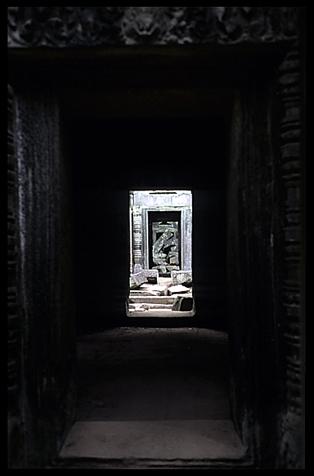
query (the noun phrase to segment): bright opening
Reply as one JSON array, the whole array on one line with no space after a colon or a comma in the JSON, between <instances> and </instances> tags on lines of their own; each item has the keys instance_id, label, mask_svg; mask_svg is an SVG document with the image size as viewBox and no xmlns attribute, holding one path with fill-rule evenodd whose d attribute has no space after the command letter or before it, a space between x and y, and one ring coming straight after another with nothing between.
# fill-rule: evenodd
<instances>
[{"instance_id":1,"label":"bright opening","mask_svg":"<svg viewBox=\"0 0 314 476\"><path fill-rule=\"evenodd\" d=\"M142 190L129 192L129 211L130 259L129 291L126 306L127 317L189 317L195 314L193 291L192 260L192 192L185 190Z\"/></svg>"}]
</instances>

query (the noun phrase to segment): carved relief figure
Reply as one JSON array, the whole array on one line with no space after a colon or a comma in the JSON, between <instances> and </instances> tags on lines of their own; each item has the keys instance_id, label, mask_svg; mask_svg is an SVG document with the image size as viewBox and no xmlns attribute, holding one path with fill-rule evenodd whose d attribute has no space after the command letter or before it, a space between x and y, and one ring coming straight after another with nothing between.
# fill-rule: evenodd
<instances>
[{"instance_id":1,"label":"carved relief figure","mask_svg":"<svg viewBox=\"0 0 314 476\"><path fill-rule=\"evenodd\" d=\"M127 7L124 16L121 26L122 33L126 44L135 44L139 42L151 42L162 35L160 34L166 29L165 16L162 8L150 7Z\"/></svg>"}]
</instances>

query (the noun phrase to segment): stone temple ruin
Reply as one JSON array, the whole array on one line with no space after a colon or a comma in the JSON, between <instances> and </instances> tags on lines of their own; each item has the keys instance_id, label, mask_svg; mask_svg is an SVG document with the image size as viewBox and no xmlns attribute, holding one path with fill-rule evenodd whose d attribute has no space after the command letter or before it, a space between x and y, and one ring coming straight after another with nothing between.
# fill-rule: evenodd
<instances>
[{"instance_id":1,"label":"stone temple ruin","mask_svg":"<svg viewBox=\"0 0 314 476\"><path fill-rule=\"evenodd\" d=\"M214 7L183 6L173 7L48 7L8 6L7 243L7 313L8 468L19 468L208 469L298 469L304 468L305 430L306 310L306 194L307 18L307 7ZM168 392L169 364L183 374L191 367L197 393L199 380L222 381L228 373L229 386L223 387L230 400L230 420L245 449L245 458L211 458L211 426L185 434L186 438L208 436L203 457L190 439L191 456L176 451L171 459L167 456L167 430L159 433L162 446L155 459L141 444L141 438L128 438L140 451L128 459L125 452L118 458L60 459L60 449L77 417L77 386L87 389L99 375L105 389L111 389L113 373L106 359L101 368L98 347L107 334L104 352L117 357L116 373L133 385L138 374L157 376L163 384L156 387L156 403ZM162 286L163 279L171 281L164 298L172 298L169 289L177 272L183 281L192 269L193 284L179 283L190 290L173 295L187 305L188 292L194 293L196 316L186 319L144 319L148 315L184 315L184 311L161 309L134 311L135 304L145 309L144 295L139 303L131 302L148 286ZM196 340L191 349L175 341L174 352L160 352L160 360L137 359L111 331L132 326L140 352L150 351L146 331L163 327L177 335L175 328L185 327ZM216 365L223 353L220 339L215 347L199 338L198 331L228 331L228 357L222 371ZM93 339L90 361L78 359L78 337L89 345ZM193 263L187 249L191 235L190 195L180 190L193 191ZM210 392L201 393L200 417L212 406ZM143 421L136 411L133 420L158 429L160 421ZM111 432L96 436L107 452ZM130 394L125 394L125 422L129 421ZM172 409L178 405L179 391L170 392ZM144 408L146 392L144 384L138 398ZM182 395L193 407L188 387ZM78 365L83 365L85 375L78 375ZM225 448L223 437L218 447ZM181 432L176 440L181 446ZM90 439L85 442L93 450Z\"/></svg>"},{"instance_id":2,"label":"stone temple ruin","mask_svg":"<svg viewBox=\"0 0 314 476\"><path fill-rule=\"evenodd\" d=\"M194 307L192 271L192 195L190 191L177 191L156 190L152 191L130 191L130 273L129 294L126 306L126 312L129 317L168 317L193 316L195 312Z\"/></svg>"}]
</instances>

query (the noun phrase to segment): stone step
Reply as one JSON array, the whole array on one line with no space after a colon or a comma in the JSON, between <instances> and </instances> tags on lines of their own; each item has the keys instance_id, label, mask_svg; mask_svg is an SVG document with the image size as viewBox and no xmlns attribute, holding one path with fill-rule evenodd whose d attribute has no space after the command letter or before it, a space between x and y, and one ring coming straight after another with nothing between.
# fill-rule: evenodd
<instances>
[{"instance_id":1,"label":"stone step","mask_svg":"<svg viewBox=\"0 0 314 476\"><path fill-rule=\"evenodd\" d=\"M177 295L181 293L187 293L191 292L189 288L182 285L173 285L175 286L170 286L168 289L168 293L169 295L173 295L173 294Z\"/></svg>"},{"instance_id":2,"label":"stone step","mask_svg":"<svg viewBox=\"0 0 314 476\"><path fill-rule=\"evenodd\" d=\"M135 295L130 295L129 299L129 303L146 303L167 304L173 304L176 298L176 296L175 295L169 296L155 296Z\"/></svg>"},{"instance_id":3,"label":"stone step","mask_svg":"<svg viewBox=\"0 0 314 476\"><path fill-rule=\"evenodd\" d=\"M157 303L172 304L175 302L177 297L193 297L191 293L186 293L182 294L180 293L178 294L174 294L170 296L157 296L135 295L130 295L129 298L129 302L132 303Z\"/></svg>"},{"instance_id":4,"label":"stone step","mask_svg":"<svg viewBox=\"0 0 314 476\"><path fill-rule=\"evenodd\" d=\"M157 304L153 303L144 303L140 302L142 303L135 303L129 304L129 309L130 311L134 310L137 311L141 311L141 310L145 311L157 309L163 310L162 309L168 310L172 310L173 304L165 304L161 303Z\"/></svg>"},{"instance_id":5,"label":"stone step","mask_svg":"<svg viewBox=\"0 0 314 476\"><path fill-rule=\"evenodd\" d=\"M144 312L142 311L144 310L129 310L128 308L127 312L127 316L130 317L137 317L168 318L173 318L192 317L196 314L194 310L190 311L175 311L171 309L151 309Z\"/></svg>"},{"instance_id":6,"label":"stone step","mask_svg":"<svg viewBox=\"0 0 314 476\"><path fill-rule=\"evenodd\" d=\"M167 295L167 291L168 287L167 286L159 285L151 285L143 284L140 288L136 289L130 290L130 296L160 296Z\"/></svg>"}]
</instances>

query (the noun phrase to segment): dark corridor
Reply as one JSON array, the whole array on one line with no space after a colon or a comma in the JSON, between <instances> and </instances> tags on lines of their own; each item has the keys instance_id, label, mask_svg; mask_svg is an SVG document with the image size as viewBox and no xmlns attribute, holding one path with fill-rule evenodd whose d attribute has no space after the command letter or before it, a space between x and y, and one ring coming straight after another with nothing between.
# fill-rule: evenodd
<instances>
[{"instance_id":1,"label":"dark corridor","mask_svg":"<svg viewBox=\"0 0 314 476\"><path fill-rule=\"evenodd\" d=\"M195 437L204 425L211 439L217 432L218 449L212 443L210 451L213 457L243 457L243 448L237 439L232 424L229 397L226 279L226 197L228 126L225 116L216 117L156 118L95 120L85 119L71 124L70 142L74 213L74 229L77 325L78 339L77 347L78 391L75 424L62 450L63 457L76 451L82 456L112 451L112 455L119 455L122 442L129 448L135 433L142 443L137 445L134 454L153 455L161 446L165 436L163 425L168 428L166 455L178 455L193 448ZM155 189L191 189L193 194L193 279L196 303L196 315L189 318L131 318L125 316L124 300L127 287L129 266L128 191L134 189ZM112 445L99 443L96 428L109 426L113 435L117 432L117 442L112 435ZM75 433L82 424L91 443L80 445L80 437ZM207 454L206 440L197 443L197 452ZM177 425L182 426L179 440L171 436ZM128 455L128 449L120 454ZM192 423L194 431L188 428Z\"/></svg>"},{"instance_id":2,"label":"dark corridor","mask_svg":"<svg viewBox=\"0 0 314 476\"><path fill-rule=\"evenodd\" d=\"M193 322L221 330L227 330L226 311L226 174L227 164L226 149L228 131L225 117L205 118L169 118L142 118L106 120L83 120L72 123L71 142L72 169L73 173L74 233L76 269L78 331L83 332L89 330L97 330L127 322L123 305L129 263L128 246L128 191L132 189L175 189L184 188L193 190L194 207L193 212L193 258L197 313Z\"/></svg>"},{"instance_id":3,"label":"dark corridor","mask_svg":"<svg viewBox=\"0 0 314 476\"><path fill-rule=\"evenodd\" d=\"M145 393L153 398L145 416L154 406L160 380L159 363L171 361L167 379L175 396L177 389L171 377L194 361L192 374L183 373L182 409L189 393L194 370L203 367L197 377L223 383L231 429L245 449L245 460L220 460L219 467L233 469L248 464L260 469L300 469L304 467L306 192L306 7L8 7L8 217L8 463L11 468L61 467L60 452L74 425L77 409L77 385L85 392L84 373L78 378L80 364L89 378L89 364L98 365L97 349L106 339L106 353L101 355L103 368L123 378L132 376L127 356L131 353L137 362L139 389L149 373L142 373L140 343L147 349L156 344L152 364L158 371ZM125 303L129 285L129 190L154 189L189 189L193 196L193 287L196 314L183 320L126 318ZM169 462L168 447L160 437L164 449L148 463L146 450L126 461L112 456L102 464L171 467L215 468L206 440L202 455L196 442L194 455L184 455L184 446L171 454L180 459ZM106 362L122 331L125 348L111 367ZM89 360L77 354L83 349L93 349ZM206 408L211 391L199 391ZM187 440L197 426L186 422ZM221 376L212 365L213 358L220 359ZM99 461L85 460L86 468L97 467ZM108 438L114 425L109 425L100 438ZM185 365L179 358L178 348L184 349ZM182 428L172 427L175 442ZM102 378L103 371L99 366L94 373ZM199 346L202 331L207 337ZM211 425L198 429L207 432Z\"/></svg>"}]
</instances>

